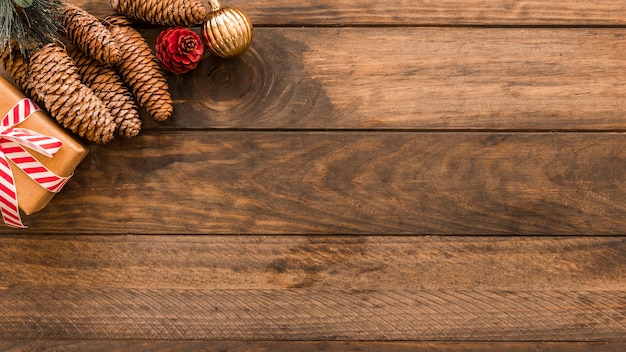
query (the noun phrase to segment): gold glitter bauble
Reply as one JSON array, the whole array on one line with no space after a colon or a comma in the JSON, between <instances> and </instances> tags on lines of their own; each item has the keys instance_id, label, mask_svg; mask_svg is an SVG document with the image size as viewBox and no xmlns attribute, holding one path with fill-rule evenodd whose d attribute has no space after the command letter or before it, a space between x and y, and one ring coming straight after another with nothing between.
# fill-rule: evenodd
<instances>
[{"instance_id":1,"label":"gold glitter bauble","mask_svg":"<svg viewBox=\"0 0 626 352\"><path fill-rule=\"evenodd\" d=\"M211 8L204 19L201 31L201 35L206 49L211 53L219 57L227 59L236 57L244 53L250 45L253 37L253 27L250 18L241 10L235 7L229 7L221 8L219 4L216 0L210 0L209 4Z\"/></svg>"}]
</instances>

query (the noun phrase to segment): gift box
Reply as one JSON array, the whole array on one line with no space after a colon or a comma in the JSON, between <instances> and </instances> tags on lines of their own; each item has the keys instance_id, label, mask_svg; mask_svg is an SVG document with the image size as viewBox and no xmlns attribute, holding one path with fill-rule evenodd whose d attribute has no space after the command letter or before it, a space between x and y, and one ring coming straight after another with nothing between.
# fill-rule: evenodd
<instances>
[{"instance_id":1,"label":"gift box","mask_svg":"<svg viewBox=\"0 0 626 352\"><path fill-rule=\"evenodd\" d=\"M23 95L21 91L5 78L0 75L0 93L2 97L0 101L0 117L4 116L2 129L4 134L0 134L0 142L4 141L0 149L8 162L13 178L18 206L25 214L29 215L44 208L65 183L88 153L88 149L62 128L45 112L39 109ZM8 154L14 138L6 135L16 134L16 130L20 132L36 144L46 137L51 137L57 141L58 147L53 154L47 156L33 149L37 147L22 142L18 142L23 148L22 153L25 151L49 171L61 177L55 187L44 188L42 180L46 181L42 176L36 181L31 177L36 168L31 165L22 166L26 172L16 165L26 158L14 159ZM32 104L32 109L26 106L28 114L24 120L12 126L7 124L5 120L9 120L18 108L25 104ZM3 217L9 226L5 215L6 200L0 199L3 203ZM38 138L28 136L32 130L34 135L40 134ZM49 143L43 147L49 147Z\"/></svg>"}]
</instances>

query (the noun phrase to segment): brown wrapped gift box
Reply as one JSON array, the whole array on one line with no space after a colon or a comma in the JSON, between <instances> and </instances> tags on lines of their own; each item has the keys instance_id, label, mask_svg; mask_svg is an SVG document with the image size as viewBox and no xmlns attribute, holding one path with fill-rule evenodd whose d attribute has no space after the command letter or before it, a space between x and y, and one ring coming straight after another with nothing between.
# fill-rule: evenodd
<instances>
[{"instance_id":1,"label":"brown wrapped gift box","mask_svg":"<svg viewBox=\"0 0 626 352\"><path fill-rule=\"evenodd\" d=\"M32 155L50 170L60 176L70 176L88 153L87 149L71 135L63 129L44 111L37 111L26 120L15 127L30 129L44 135L54 137L60 140L64 144L52 159L26 148ZM17 192L19 207L25 214L31 214L44 208L53 197L54 193L48 191L40 186L10 162L14 176ZM18 102L25 97L22 92L6 79L0 75L0 91L2 95L0 102L0 113L2 118Z\"/></svg>"}]
</instances>

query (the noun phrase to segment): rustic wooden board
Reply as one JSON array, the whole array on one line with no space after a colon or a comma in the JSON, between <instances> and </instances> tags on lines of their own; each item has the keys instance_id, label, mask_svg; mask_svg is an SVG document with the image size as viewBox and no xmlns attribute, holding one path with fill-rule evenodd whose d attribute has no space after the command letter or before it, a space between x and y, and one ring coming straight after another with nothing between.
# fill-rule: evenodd
<instances>
[{"instance_id":1,"label":"rustic wooden board","mask_svg":"<svg viewBox=\"0 0 626 352\"><path fill-rule=\"evenodd\" d=\"M173 118L159 125L147 118L145 129L309 129L446 130L509 130L542 131L565 130L625 131L626 127L623 112L626 108L626 88L622 79L626 74L626 42L623 29L607 28L580 29L576 28L375 28L259 28L249 51L237 60L225 61L207 56L193 74L169 77L170 88L176 104ZM142 31L150 43L154 42L160 30L146 29Z\"/></svg>"},{"instance_id":2,"label":"rustic wooden board","mask_svg":"<svg viewBox=\"0 0 626 352\"><path fill-rule=\"evenodd\" d=\"M9 236L0 239L0 340L50 339L93 340L128 340L120 348L137 345L136 339L185 340L238 340L487 341L622 341L626 330L626 295L623 290L626 238L466 237L400 237L188 236ZM465 350L473 345L461 345L449 350ZM499 345L484 345L486 351ZM176 345L162 342L165 349ZM390 347L409 348L400 344ZM519 344L518 348L535 345Z\"/></svg>"},{"instance_id":3,"label":"rustic wooden board","mask_svg":"<svg viewBox=\"0 0 626 352\"><path fill-rule=\"evenodd\" d=\"M176 106L175 117L162 125L147 120L141 137L95 146L70 183L44 211L26 218L32 229L19 232L3 228L0 237L0 350L301 351L528 351L623 351L626 333L626 204L625 107L626 5L616 1L391 1L230 1L250 14L256 26L253 47L240 59L223 61L207 56L194 74L169 79ZM73 0L99 16L113 13L106 0ZM142 32L151 44L161 28L143 28Z\"/></svg>"},{"instance_id":4,"label":"rustic wooden board","mask_svg":"<svg viewBox=\"0 0 626 352\"><path fill-rule=\"evenodd\" d=\"M626 343L620 342L606 343L537 342L526 343L522 342L492 343L450 342L361 342L343 341L339 342L329 341L157 341L132 341L104 340L90 341L80 340L60 341L54 340L40 341L0 341L0 348L5 352L35 351L98 352L141 352L145 351L156 352L185 352L189 351L218 352L249 352L253 351L262 352L375 352L499 352L503 351L522 352L623 352L626 347Z\"/></svg>"},{"instance_id":5,"label":"rustic wooden board","mask_svg":"<svg viewBox=\"0 0 626 352\"><path fill-rule=\"evenodd\" d=\"M241 290L195 289L121 289L102 286L88 288L17 285L0 291L0 339L196 339L255 340L356 340L379 341L390 340L433 341L622 341L626 333L626 295L625 291L583 290L558 291L443 290L403 290L391 288L385 290L349 292L334 290L296 289L263 290L250 288Z\"/></svg>"},{"instance_id":6,"label":"rustic wooden board","mask_svg":"<svg viewBox=\"0 0 626 352\"><path fill-rule=\"evenodd\" d=\"M165 124L147 123L148 128L338 129L491 130L625 130L626 88L622 79L626 74L626 42L623 29L408 28L258 28L251 50L239 59L230 62L207 57L191 75L169 77L170 88L176 101L174 117ZM144 35L153 43L159 30L144 30Z\"/></svg>"},{"instance_id":7,"label":"rustic wooden board","mask_svg":"<svg viewBox=\"0 0 626 352\"><path fill-rule=\"evenodd\" d=\"M166 236L0 236L0 289L8 290L18 287L38 287L56 289L68 287L96 290L103 288L130 290L134 289L257 290L303 289L354 292L372 292L388 290L465 290L558 291L593 290L622 291L626 280L626 237L553 237L373 236Z\"/></svg>"},{"instance_id":8,"label":"rustic wooden board","mask_svg":"<svg viewBox=\"0 0 626 352\"><path fill-rule=\"evenodd\" d=\"M92 147L90 154L77 170L75 177L47 208L27 218L34 233L132 233L299 234L624 234L626 227L625 211L626 137L623 133L456 133L348 132L244 132L170 131L166 133L145 133L133 140Z\"/></svg>"},{"instance_id":9,"label":"rustic wooden board","mask_svg":"<svg viewBox=\"0 0 626 352\"><path fill-rule=\"evenodd\" d=\"M325 26L373 25L384 26L407 26L507 25L537 26L542 25L581 25L622 26L626 24L626 6L622 2L611 0L601 0L592 2L581 0L558 1L542 0L521 1L517 0L487 0L478 2L470 0L420 1L410 1L340 0L336 1L316 0L299 1L287 0L226 0L219 2L225 6L236 6L246 11L256 26ZM70 0L70 2L80 5L95 15L104 16L113 12L112 8L106 1L84 0Z\"/></svg>"}]
</instances>

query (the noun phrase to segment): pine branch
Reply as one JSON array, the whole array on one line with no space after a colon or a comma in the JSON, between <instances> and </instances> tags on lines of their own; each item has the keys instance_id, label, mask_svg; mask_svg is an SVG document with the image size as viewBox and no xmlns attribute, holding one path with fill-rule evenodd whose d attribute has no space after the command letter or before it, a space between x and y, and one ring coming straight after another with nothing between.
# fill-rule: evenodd
<instances>
[{"instance_id":1,"label":"pine branch","mask_svg":"<svg viewBox=\"0 0 626 352\"><path fill-rule=\"evenodd\" d=\"M59 19L61 13L64 0L34 0L30 1L6 0L0 0L0 47L5 51L9 46L13 49L15 44L24 57L28 57L36 51L45 45L52 42L60 42L62 38L64 29Z\"/></svg>"}]
</instances>

